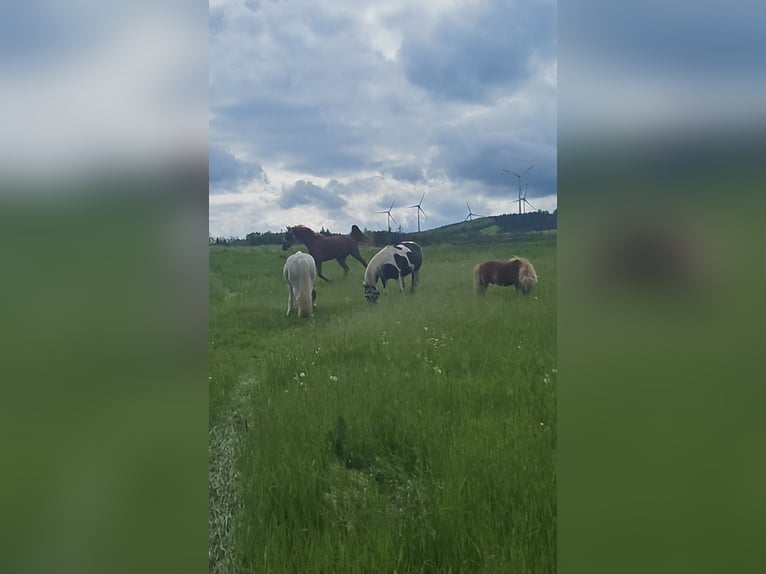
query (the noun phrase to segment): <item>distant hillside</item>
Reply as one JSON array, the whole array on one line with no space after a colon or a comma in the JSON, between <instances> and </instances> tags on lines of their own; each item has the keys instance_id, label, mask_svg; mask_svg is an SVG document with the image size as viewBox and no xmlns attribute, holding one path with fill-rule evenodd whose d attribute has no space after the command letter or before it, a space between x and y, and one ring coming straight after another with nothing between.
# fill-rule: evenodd
<instances>
[{"instance_id":1,"label":"distant hillside","mask_svg":"<svg viewBox=\"0 0 766 574\"><path fill-rule=\"evenodd\" d=\"M542 211L532 213L522 214L509 214L485 217L453 224L421 232L399 233L383 231L367 232L375 245L384 245L405 239L415 240L424 245L444 243L455 244L472 243L492 243L504 236L523 234L529 232L553 230L557 229L557 212L551 213Z\"/></svg>"}]
</instances>

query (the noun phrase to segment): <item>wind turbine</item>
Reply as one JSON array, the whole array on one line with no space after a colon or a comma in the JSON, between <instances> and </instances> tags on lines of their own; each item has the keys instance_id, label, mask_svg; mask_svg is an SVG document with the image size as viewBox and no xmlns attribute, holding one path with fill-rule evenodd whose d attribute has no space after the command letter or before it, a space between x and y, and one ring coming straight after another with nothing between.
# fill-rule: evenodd
<instances>
[{"instance_id":1,"label":"wind turbine","mask_svg":"<svg viewBox=\"0 0 766 574\"><path fill-rule=\"evenodd\" d=\"M395 202L395 201L396 200L392 201L391 205L388 210L380 211L375 213L386 213L388 216L388 231L390 234L391 230L391 221L393 220L396 225L398 223L397 222L393 216L392 217L391 211Z\"/></svg>"},{"instance_id":2,"label":"wind turbine","mask_svg":"<svg viewBox=\"0 0 766 574\"><path fill-rule=\"evenodd\" d=\"M466 200L466 204L468 208L468 214L464 220L465 221L470 220L472 221L474 216L479 217L486 217L486 216L478 214L472 212L470 206Z\"/></svg>"},{"instance_id":3,"label":"wind turbine","mask_svg":"<svg viewBox=\"0 0 766 574\"><path fill-rule=\"evenodd\" d=\"M525 204L530 206L533 210L536 209L526 198L527 193L528 189L528 184L525 184L525 186L524 195L522 196L517 200L512 201L511 203L515 203L519 201L520 205Z\"/></svg>"},{"instance_id":4,"label":"wind turbine","mask_svg":"<svg viewBox=\"0 0 766 574\"><path fill-rule=\"evenodd\" d=\"M521 190L521 178L533 168L535 164L532 164L525 170L520 174L509 170L504 168L501 170L516 176L518 179L518 199L513 201L512 203L519 202L519 214L523 213L522 212L522 205L527 199L522 199Z\"/></svg>"},{"instance_id":5,"label":"wind turbine","mask_svg":"<svg viewBox=\"0 0 766 574\"><path fill-rule=\"evenodd\" d=\"M418 224L418 232L420 232L420 215L422 211L424 218L427 217L425 212L423 211L421 207L425 192L424 192L420 199L419 203L408 207L411 208L417 208Z\"/></svg>"}]
</instances>

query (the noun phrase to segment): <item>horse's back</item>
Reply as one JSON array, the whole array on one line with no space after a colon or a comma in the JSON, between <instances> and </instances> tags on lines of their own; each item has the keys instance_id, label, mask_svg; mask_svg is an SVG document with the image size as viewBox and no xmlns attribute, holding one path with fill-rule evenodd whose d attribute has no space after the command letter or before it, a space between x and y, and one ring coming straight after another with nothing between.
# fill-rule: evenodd
<instances>
[{"instance_id":1,"label":"horse's back","mask_svg":"<svg viewBox=\"0 0 766 574\"><path fill-rule=\"evenodd\" d=\"M474 274L479 276L482 282L486 284L494 283L501 286L508 286L517 284L519 263L518 261L505 262L503 261L490 260L479 264L474 270Z\"/></svg>"}]
</instances>

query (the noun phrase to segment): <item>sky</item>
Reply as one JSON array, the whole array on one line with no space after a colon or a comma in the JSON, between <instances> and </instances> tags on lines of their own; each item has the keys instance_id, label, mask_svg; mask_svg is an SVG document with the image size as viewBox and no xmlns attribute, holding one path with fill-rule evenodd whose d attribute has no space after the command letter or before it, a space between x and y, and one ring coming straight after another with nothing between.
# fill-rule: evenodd
<instances>
[{"instance_id":1,"label":"sky","mask_svg":"<svg viewBox=\"0 0 766 574\"><path fill-rule=\"evenodd\" d=\"M209 15L209 235L241 238L251 231L278 231L295 223L347 233L353 223L370 230L387 228L387 210L393 201L392 215L404 231L417 231L417 208L408 208L422 200L421 229L429 229L466 219L468 203L475 214L490 215L517 212L518 180L503 169L520 173L532 166L523 179L528 199L536 209L556 209L557 97L556 3L552 1L410 0L211 0Z\"/></svg>"}]
</instances>

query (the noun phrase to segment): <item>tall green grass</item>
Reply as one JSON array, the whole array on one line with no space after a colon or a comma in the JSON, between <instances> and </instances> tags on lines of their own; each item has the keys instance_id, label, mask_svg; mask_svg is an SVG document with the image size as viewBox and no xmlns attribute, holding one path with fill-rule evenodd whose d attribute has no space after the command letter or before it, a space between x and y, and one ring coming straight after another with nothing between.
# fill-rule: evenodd
<instances>
[{"instance_id":1,"label":"tall green grass","mask_svg":"<svg viewBox=\"0 0 766 574\"><path fill-rule=\"evenodd\" d=\"M401 295L394 281L376 306L363 301L362 268L355 260L347 277L333 261L324 265L331 283L317 282L317 310L310 320L285 316L288 292L281 273L286 254L274 247L210 249L210 285L211 571L225 572L553 572L555 563L556 293L555 235L548 234L509 244L425 247L420 286L414 295ZM527 298L509 288L493 287L479 300L472 293L472 267L483 259L529 257L541 280ZM371 247L362 251L367 260L377 251Z\"/></svg>"}]
</instances>

